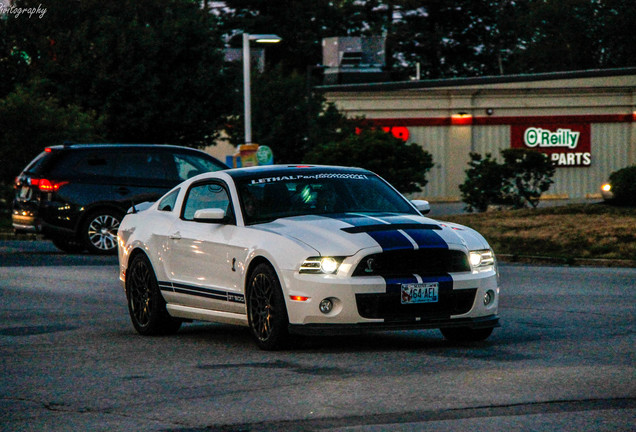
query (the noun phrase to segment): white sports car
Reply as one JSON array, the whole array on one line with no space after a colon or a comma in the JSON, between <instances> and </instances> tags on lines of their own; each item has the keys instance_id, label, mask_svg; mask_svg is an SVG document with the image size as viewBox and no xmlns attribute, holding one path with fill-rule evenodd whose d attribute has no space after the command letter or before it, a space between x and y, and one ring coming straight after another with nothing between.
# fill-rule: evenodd
<instances>
[{"instance_id":1,"label":"white sports car","mask_svg":"<svg viewBox=\"0 0 636 432\"><path fill-rule=\"evenodd\" d=\"M370 331L439 328L448 340L484 340L498 324L498 272L493 252L481 234L464 226L438 222L421 215L429 210L427 201L408 201L383 179L365 169L317 166L271 166L227 170L199 175L180 184L155 203L142 210L133 207L124 218L118 232L120 273L133 325L143 335L175 332L184 320L201 320L249 326L259 347L272 350L283 346L292 334L309 335L344 334Z\"/></svg>"}]
</instances>

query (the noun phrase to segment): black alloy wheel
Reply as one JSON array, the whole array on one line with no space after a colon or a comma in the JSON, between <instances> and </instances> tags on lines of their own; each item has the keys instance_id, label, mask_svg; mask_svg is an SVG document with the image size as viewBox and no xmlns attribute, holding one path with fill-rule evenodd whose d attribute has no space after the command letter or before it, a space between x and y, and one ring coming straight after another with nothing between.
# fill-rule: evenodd
<instances>
[{"instance_id":1,"label":"black alloy wheel","mask_svg":"<svg viewBox=\"0 0 636 432\"><path fill-rule=\"evenodd\" d=\"M250 275L247 298L249 326L258 346L264 350L274 350L282 348L286 345L289 339L288 326L289 322L284 299L278 278L271 266L267 264L259 264Z\"/></svg>"},{"instance_id":2,"label":"black alloy wheel","mask_svg":"<svg viewBox=\"0 0 636 432\"><path fill-rule=\"evenodd\" d=\"M181 320L171 317L166 310L166 304L160 292L155 274L146 255L140 253L133 257L126 274L126 290L129 313L134 327L141 335L157 335L174 333L181 327Z\"/></svg>"},{"instance_id":3,"label":"black alloy wheel","mask_svg":"<svg viewBox=\"0 0 636 432\"><path fill-rule=\"evenodd\" d=\"M106 255L107 254L116 254L118 249L117 236L117 232L123 217L119 211L108 209L92 212L86 218L82 230L82 234L85 246L90 253Z\"/></svg>"}]
</instances>

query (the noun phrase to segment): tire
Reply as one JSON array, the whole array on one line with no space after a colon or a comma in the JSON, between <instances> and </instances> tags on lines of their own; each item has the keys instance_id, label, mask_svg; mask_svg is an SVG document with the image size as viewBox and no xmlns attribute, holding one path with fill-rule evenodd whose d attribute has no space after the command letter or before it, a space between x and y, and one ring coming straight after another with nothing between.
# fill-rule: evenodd
<instances>
[{"instance_id":1,"label":"tire","mask_svg":"<svg viewBox=\"0 0 636 432\"><path fill-rule=\"evenodd\" d=\"M53 237L55 238L51 238L52 243L59 249L66 253L73 254L82 253L85 249L84 245L73 238Z\"/></svg>"},{"instance_id":2,"label":"tire","mask_svg":"<svg viewBox=\"0 0 636 432\"><path fill-rule=\"evenodd\" d=\"M92 212L88 214L82 225L81 237L85 246L89 253L104 255L113 255L117 253L117 231L123 217L121 212L111 209L103 209L103 210Z\"/></svg>"},{"instance_id":3,"label":"tire","mask_svg":"<svg viewBox=\"0 0 636 432\"><path fill-rule=\"evenodd\" d=\"M440 329L441 332L446 339L453 342L477 342L486 340L493 332L493 328L474 329L463 327L457 328L446 328Z\"/></svg>"},{"instance_id":4,"label":"tire","mask_svg":"<svg viewBox=\"0 0 636 432\"><path fill-rule=\"evenodd\" d=\"M180 328L182 321L172 317L167 313L165 301L160 292L155 274L151 264L145 254L139 253L132 258L126 273L126 291L129 313L134 327L139 334L147 336L156 335L173 334Z\"/></svg>"},{"instance_id":5,"label":"tire","mask_svg":"<svg viewBox=\"0 0 636 432\"><path fill-rule=\"evenodd\" d=\"M249 328L260 349L267 350L277 350L285 347L289 341L288 326L289 322L284 299L278 278L271 266L263 263L258 265L250 275L247 293L247 305Z\"/></svg>"}]
</instances>

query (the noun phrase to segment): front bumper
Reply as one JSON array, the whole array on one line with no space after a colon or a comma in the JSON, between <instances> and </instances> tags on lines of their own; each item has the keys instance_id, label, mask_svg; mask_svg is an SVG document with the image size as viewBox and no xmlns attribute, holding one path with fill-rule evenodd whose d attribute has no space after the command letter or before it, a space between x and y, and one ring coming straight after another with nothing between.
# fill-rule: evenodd
<instances>
[{"instance_id":1,"label":"front bumper","mask_svg":"<svg viewBox=\"0 0 636 432\"><path fill-rule=\"evenodd\" d=\"M497 274L494 266L488 270L447 274L437 277L424 277L424 282L439 281L439 299L438 303L412 304L401 304L400 279L391 280L380 277L356 277L332 275L310 275L289 271L281 273L291 332L303 334L348 333L357 333L372 330L396 330L422 328L447 328L454 327L489 328L498 326L498 311L499 291ZM328 298L334 306L329 313L320 312L320 302ZM489 302L484 301L488 293Z\"/></svg>"},{"instance_id":2,"label":"front bumper","mask_svg":"<svg viewBox=\"0 0 636 432\"><path fill-rule=\"evenodd\" d=\"M399 321L376 323L344 324L345 325L333 324L321 324L289 325L289 332L293 334L307 336L326 336L349 335L359 335L375 331L394 331L424 329L453 328L459 328L482 329L500 327L498 315L489 316L476 318L444 319L437 319L422 321L413 320L409 321Z\"/></svg>"}]
</instances>

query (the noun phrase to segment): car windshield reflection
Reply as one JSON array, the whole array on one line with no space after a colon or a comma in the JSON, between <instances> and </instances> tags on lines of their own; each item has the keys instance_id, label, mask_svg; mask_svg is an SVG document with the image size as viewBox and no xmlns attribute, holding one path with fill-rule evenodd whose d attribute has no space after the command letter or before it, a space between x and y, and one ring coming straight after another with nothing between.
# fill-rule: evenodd
<instances>
[{"instance_id":1,"label":"car windshield reflection","mask_svg":"<svg viewBox=\"0 0 636 432\"><path fill-rule=\"evenodd\" d=\"M322 215L344 213L395 213L418 214L410 204L378 177L365 174L343 174L320 174L308 176L291 176L260 178L261 177L243 178L238 183L241 204L246 225L265 223L280 218L307 215Z\"/></svg>"}]
</instances>

